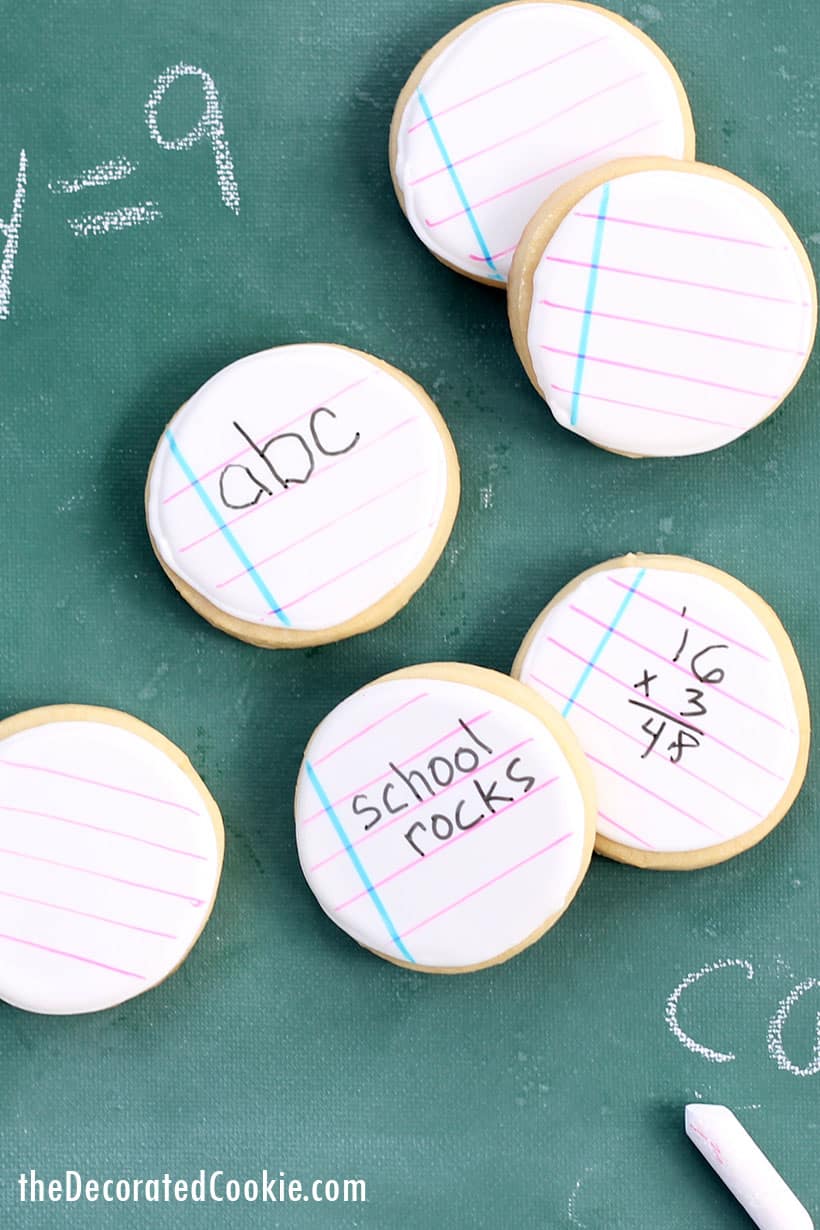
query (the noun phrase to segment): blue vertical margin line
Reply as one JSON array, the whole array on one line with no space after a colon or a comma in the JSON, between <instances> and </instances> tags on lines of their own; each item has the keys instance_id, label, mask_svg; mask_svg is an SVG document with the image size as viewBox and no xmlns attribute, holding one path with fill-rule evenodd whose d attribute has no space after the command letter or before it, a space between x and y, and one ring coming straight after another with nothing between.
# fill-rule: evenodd
<instances>
[{"instance_id":1,"label":"blue vertical margin line","mask_svg":"<svg viewBox=\"0 0 820 1230\"><path fill-rule=\"evenodd\" d=\"M311 763L305 760L306 773L321 804L331 822L361 881L387 929L391 939L402 956L411 964L416 963L401 938L358 855L352 845L338 816Z\"/></svg>"},{"instance_id":2,"label":"blue vertical margin line","mask_svg":"<svg viewBox=\"0 0 820 1230\"><path fill-rule=\"evenodd\" d=\"M504 278L497 270L488 246L446 147L425 96L419 88L417 92L419 102L450 177L473 230L476 239L480 247L485 261L494 279L503 282Z\"/></svg>"},{"instance_id":3,"label":"blue vertical margin line","mask_svg":"<svg viewBox=\"0 0 820 1230\"><path fill-rule=\"evenodd\" d=\"M573 427L577 424L579 412L579 402L582 389L582 384L598 277L603 238L610 193L610 182L603 185L594 238L593 248L576 365L573 388L570 423Z\"/></svg>"},{"instance_id":4,"label":"blue vertical margin line","mask_svg":"<svg viewBox=\"0 0 820 1230\"><path fill-rule=\"evenodd\" d=\"M168 427L165 432L171 452L187 479L191 483L209 514L273 613L277 614L280 621L285 627L291 627L291 622L282 610L245 551L222 517L209 495L183 455L171 431Z\"/></svg>"},{"instance_id":5,"label":"blue vertical margin line","mask_svg":"<svg viewBox=\"0 0 820 1230\"><path fill-rule=\"evenodd\" d=\"M646 568L641 568L636 575L633 584L624 597L612 621L601 638L594 652L585 667L571 695L563 709L562 714L566 718L581 692L603 651L622 618L634 595L646 575Z\"/></svg>"}]
</instances>

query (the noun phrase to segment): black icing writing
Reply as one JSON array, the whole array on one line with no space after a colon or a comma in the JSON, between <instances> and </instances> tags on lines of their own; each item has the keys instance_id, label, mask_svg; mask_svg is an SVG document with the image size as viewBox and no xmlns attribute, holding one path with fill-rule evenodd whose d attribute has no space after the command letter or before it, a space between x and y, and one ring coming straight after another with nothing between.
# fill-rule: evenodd
<instances>
[{"instance_id":1,"label":"black icing writing","mask_svg":"<svg viewBox=\"0 0 820 1230\"><path fill-rule=\"evenodd\" d=\"M645 699L630 698L628 703L647 715L640 728L650 739L641 755L644 760L657 748L661 740L668 736L670 741L660 745L660 750L666 752L671 763L679 763L687 751L701 746L701 741L705 736L704 728L694 721L708 716L707 688L719 685L725 679L725 669L717 663L714 655L729 648L723 643L690 645L691 626L684 629L677 649L671 659L674 664L682 662L698 683L705 684L706 688L687 686L683 689L685 699L673 710L671 706L663 705L651 690L660 675L643 668L641 678L632 685ZM681 609L681 617L686 620L687 606ZM667 682L672 682L671 674Z\"/></svg>"},{"instance_id":2,"label":"black icing writing","mask_svg":"<svg viewBox=\"0 0 820 1230\"><path fill-rule=\"evenodd\" d=\"M415 817L403 830L403 838L418 856L423 857L438 844L470 829L514 802L532 789L536 780L523 766L520 755L512 755L506 763L487 765L494 757L494 749L465 719L459 719L463 737L453 751L445 753L438 751L421 765L408 768L389 761L390 779L376 792L355 794L351 804L352 813L364 822L363 829L370 830L384 820L412 809ZM452 795L443 804L436 804L437 796L453 785ZM420 805L426 805L422 814L416 817Z\"/></svg>"},{"instance_id":3,"label":"black icing writing","mask_svg":"<svg viewBox=\"0 0 820 1230\"><path fill-rule=\"evenodd\" d=\"M220 499L225 506L232 509L244 509L256 505L263 496L271 496L275 490L286 490L293 485L303 485L308 482L316 469L317 457L337 457L351 451L361 439L359 431L340 440L325 416L335 421L336 412L326 407L319 407L310 414L308 433L288 431L275 435L262 445L257 444L239 422L234 421L233 426L256 456L249 464L231 463L222 470L219 480Z\"/></svg>"}]
</instances>

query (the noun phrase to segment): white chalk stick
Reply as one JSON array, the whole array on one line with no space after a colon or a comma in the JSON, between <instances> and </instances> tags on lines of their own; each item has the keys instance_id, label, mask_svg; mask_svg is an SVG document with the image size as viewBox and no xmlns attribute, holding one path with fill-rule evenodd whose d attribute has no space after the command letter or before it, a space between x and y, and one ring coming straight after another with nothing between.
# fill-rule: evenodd
<instances>
[{"instance_id":1,"label":"white chalk stick","mask_svg":"<svg viewBox=\"0 0 820 1230\"><path fill-rule=\"evenodd\" d=\"M761 1230L813 1230L814 1224L808 1212L732 1112L725 1105L687 1104L685 1111L686 1134Z\"/></svg>"}]
</instances>

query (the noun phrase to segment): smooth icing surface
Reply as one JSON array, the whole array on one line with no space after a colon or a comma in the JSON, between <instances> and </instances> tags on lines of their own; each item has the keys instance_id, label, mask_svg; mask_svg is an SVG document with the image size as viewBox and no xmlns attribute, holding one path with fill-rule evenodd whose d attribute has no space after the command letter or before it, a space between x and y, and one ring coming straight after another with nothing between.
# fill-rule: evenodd
<instances>
[{"instance_id":1,"label":"smooth icing surface","mask_svg":"<svg viewBox=\"0 0 820 1230\"><path fill-rule=\"evenodd\" d=\"M328 916L363 945L391 958L435 968L466 967L490 961L521 943L564 906L584 863L585 805L579 784L555 738L533 714L486 690L466 684L413 678L378 682L350 696L322 722L308 746L297 785L296 820L299 855L306 878Z\"/></svg>"},{"instance_id":2,"label":"smooth icing surface","mask_svg":"<svg viewBox=\"0 0 820 1230\"><path fill-rule=\"evenodd\" d=\"M68 721L46 724L18 732L0 743L0 998L27 1010L50 1014L73 1014L112 1007L156 985L184 959L201 929L218 882L221 865L214 829L203 799L188 776L156 746L131 731L100 722Z\"/></svg>"},{"instance_id":3,"label":"smooth icing surface","mask_svg":"<svg viewBox=\"0 0 820 1230\"><path fill-rule=\"evenodd\" d=\"M332 345L310 344L276 348L247 357L218 372L183 407L164 434L154 462L148 497L148 524L158 553L170 569L219 609L236 618L267 626L310 630L328 628L361 614L402 582L420 565L435 535L445 503L448 475L444 442L433 419L408 385L356 352Z\"/></svg>"},{"instance_id":4,"label":"smooth icing surface","mask_svg":"<svg viewBox=\"0 0 820 1230\"><path fill-rule=\"evenodd\" d=\"M470 24L429 66L402 115L398 135L395 171L408 219L421 240L441 258L465 272L505 282L520 234L540 204L567 180L620 156L660 154L681 158L685 153L686 127L673 76L644 40L597 9L550 2L507 6Z\"/></svg>"},{"instance_id":5,"label":"smooth icing surface","mask_svg":"<svg viewBox=\"0 0 820 1230\"><path fill-rule=\"evenodd\" d=\"M798 718L784 665L767 629L740 596L704 574L638 566L595 571L547 612L516 674L562 711L578 737L594 772L599 800L599 833L623 845L650 851L690 851L726 842L753 829L772 813L787 789L799 752Z\"/></svg>"},{"instance_id":6,"label":"smooth icing surface","mask_svg":"<svg viewBox=\"0 0 820 1230\"><path fill-rule=\"evenodd\" d=\"M535 273L527 342L538 383L557 421L600 446L627 453L664 456L698 453L728 443L756 424L779 404L800 372L814 341L813 286L794 246L769 207L738 183L694 172L651 170L627 174L589 192L563 220L545 249Z\"/></svg>"}]
</instances>

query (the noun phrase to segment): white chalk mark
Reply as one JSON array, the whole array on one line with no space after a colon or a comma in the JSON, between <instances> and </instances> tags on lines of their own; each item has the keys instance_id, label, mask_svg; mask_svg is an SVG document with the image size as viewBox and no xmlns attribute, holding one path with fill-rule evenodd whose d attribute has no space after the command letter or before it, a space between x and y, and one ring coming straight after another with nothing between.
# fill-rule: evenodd
<instances>
[{"instance_id":1,"label":"white chalk mark","mask_svg":"<svg viewBox=\"0 0 820 1230\"><path fill-rule=\"evenodd\" d=\"M813 1076L820 1073L820 1011L816 1019L816 1035L812 1062L805 1067L800 1067L792 1063L785 1052L782 1037L784 1027L792 1009L807 991L820 986L820 981L810 978L796 986L780 1004L768 1027L768 1051L780 1069L798 1076Z\"/></svg>"},{"instance_id":2,"label":"white chalk mark","mask_svg":"<svg viewBox=\"0 0 820 1230\"><path fill-rule=\"evenodd\" d=\"M125 158L118 157L101 163L82 171L73 179L59 179L48 183L48 187L51 192L57 194L75 193L86 188L98 187L124 179L134 171L138 165Z\"/></svg>"},{"instance_id":3,"label":"white chalk mark","mask_svg":"<svg viewBox=\"0 0 820 1230\"><path fill-rule=\"evenodd\" d=\"M813 1222L808 1212L732 1112L726 1106L697 1103L686 1106L685 1126L688 1137L761 1230L813 1230Z\"/></svg>"},{"instance_id":4,"label":"white chalk mark","mask_svg":"<svg viewBox=\"0 0 820 1230\"><path fill-rule=\"evenodd\" d=\"M11 302L11 283L18 246L20 229L26 192L27 176L27 159L25 150L21 148L19 157L18 170L11 214L8 223L0 219L0 233L6 238L0 263L0 319L8 319Z\"/></svg>"},{"instance_id":5,"label":"white chalk mark","mask_svg":"<svg viewBox=\"0 0 820 1230\"><path fill-rule=\"evenodd\" d=\"M689 1050L712 1062L725 1063L737 1059L734 1053L716 1051L696 1041L681 1028L678 1022L678 1008L682 992L709 974L729 967L739 967L746 970L747 979L751 980L754 976L754 969L749 961L742 959L725 959L706 965L696 972L687 976L672 993L667 1000L665 1016L666 1022L673 1035Z\"/></svg>"},{"instance_id":6,"label":"white chalk mark","mask_svg":"<svg viewBox=\"0 0 820 1230\"><path fill-rule=\"evenodd\" d=\"M150 201L141 204L123 207L97 214L67 219L67 223L75 235L82 237L95 236L132 227L153 221L162 217L161 211Z\"/></svg>"},{"instance_id":7,"label":"white chalk mark","mask_svg":"<svg viewBox=\"0 0 820 1230\"><path fill-rule=\"evenodd\" d=\"M586 1230L587 1224L579 1219L576 1206L584 1181L591 1171L591 1168L587 1167L582 1176L577 1179L568 1201L567 1214L569 1222L580 1230Z\"/></svg>"},{"instance_id":8,"label":"white chalk mark","mask_svg":"<svg viewBox=\"0 0 820 1230\"><path fill-rule=\"evenodd\" d=\"M174 151L189 149L204 138L208 139L212 146L222 201L230 209L238 215L240 207L240 195L234 172L233 160L225 133L223 117L218 94L213 78L204 69L188 64L180 63L167 69L156 79L151 93L145 104L146 119L151 137L161 148ZM205 109L196 125L182 137L171 139L164 137L160 131L158 121L158 108L166 92L172 83L182 76L196 76L201 80L205 103Z\"/></svg>"}]
</instances>

